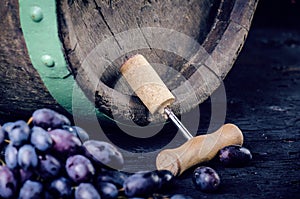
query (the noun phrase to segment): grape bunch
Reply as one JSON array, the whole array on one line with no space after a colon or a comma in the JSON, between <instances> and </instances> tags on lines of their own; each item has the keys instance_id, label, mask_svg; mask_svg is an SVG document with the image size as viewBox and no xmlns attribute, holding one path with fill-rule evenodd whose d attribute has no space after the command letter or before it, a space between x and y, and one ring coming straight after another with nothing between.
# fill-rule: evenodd
<instances>
[{"instance_id":1,"label":"grape bunch","mask_svg":"<svg viewBox=\"0 0 300 199\"><path fill-rule=\"evenodd\" d=\"M62 199L66 198L85 199L144 198L154 198L158 198L156 194L172 188L176 177L169 171L165 170L143 171L131 174L120 171L125 163L122 154L112 145L106 142L95 140L90 140L87 132L83 129L77 126L73 126L68 118L50 109L38 109L32 115L28 122L20 120L3 124L0 128L0 199L14 198L23 199L37 199L41 198L48 199ZM249 150L240 146L227 146L220 150L218 155L220 163L226 167L239 167L245 165L253 158ZM216 171L210 167L200 166L194 170L192 178L193 183L197 189L206 192L213 192L219 189L220 183L220 178ZM162 195L162 198L179 199L191 199L190 197L176 193L175 195L167 196Z\"/></svg>"},{"instance_id":2,"label":"grape bunch","mask_svg":"<svg viewBox=\"0 0 300 199\"><path fill-rule=\"evenodd\" d=\"M21 120L14 122L5 123L0 129L0 198L38 199L39 198L52 199L63 198L90 199L112 199L120 196L125 197L146 197L163 189L171 185L175 179L172 173L166 170L160 170L140 172L132 174L121 172L124 162L122 154L112 145L106 142L95 140L90 140L88 134L81 128L76 126L72 126L68 118L50 109L39 109L34 112L31 118L27 123Z\"/></svg>"}]
</instances>

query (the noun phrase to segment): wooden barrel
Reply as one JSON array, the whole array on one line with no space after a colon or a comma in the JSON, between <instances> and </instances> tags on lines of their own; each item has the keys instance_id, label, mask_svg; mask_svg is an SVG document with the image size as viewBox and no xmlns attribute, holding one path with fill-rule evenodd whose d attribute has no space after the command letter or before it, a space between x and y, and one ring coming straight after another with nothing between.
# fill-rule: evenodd
<instances>
[{"instance_id":1,"label":"wooden barrel","mask_svg":"<svg viewBox=\"0 0 300 199\"><path fill-rule=\"evenodd\" d=\"M144 106L131 90L121 76L119 69L123 62L131 56L137 53L144 55L152 65L176 98L175 102L172 107L176 114L188 112L209 97L216 90L231 68L239 53L245 41L258 0L192 0L176 1L132 0L128 1L118 0L107 1L99 0L92 1L86 0L65 0L57 2L57 16L59 27L59 33L70 71L82 89L100 111L117 120L132 120L139 123L155 122L160 121L159 117L148 113ZM32 66L20 24L19 13L19 5L17 0L4 0L0 9L0 93L0 114L10 116L15 114L28 116L35 109L45 107L54 109L66 113L63 109L49 93L38 73Z\"/></svg>"}]
</instances>

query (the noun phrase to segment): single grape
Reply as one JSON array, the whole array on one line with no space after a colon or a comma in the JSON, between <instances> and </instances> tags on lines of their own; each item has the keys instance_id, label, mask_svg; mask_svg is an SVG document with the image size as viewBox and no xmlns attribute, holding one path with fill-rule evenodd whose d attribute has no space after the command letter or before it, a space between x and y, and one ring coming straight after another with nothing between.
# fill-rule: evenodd
<instances>
[{"instance_id":1,"label":"single grape","mask_svg":"<svg viewBox=\"0 0 300 199\"><path fill-rule=\"evenodd\" d=\"M33 121L33 125L38 126L46 130L51 129L61 128L64 125L69 125L71 124L68 118L65 117L65 116L58 113L50 109L43 108L45 109L39 109L34 112L32 116Z\"/></svg>"},{"instance_id":2,"label":"single grape","mask_svg":"<svg viewBox=\"0 0 300 199\"><path fill-rule=\"evenodd\" d=\"M40 176L46 179L51 178L58 176L61 170L61 165L60 161L53 156L48 154L44 155L39 156L39 160L38 171Z\"/></svg>"},{"instance_id":3,"label":"single grape","mask_svg":"<svg viewBox=\"0 0 300 199\"><path fill-rule=\"evenodd\" d=\"M1 130L6 137L8 134L12 129L14 125L14 122L6 122L8 123L4 123L2 126Z\"/></svg>"},{"instance_id":4,"label":"single grape","mask_svg":"<svg viewBox=\"0 0 300 199\"><path fill-rule=\"evenodd\" d=\"M239 146L240 145L231 145L225 147L219 151L219 159L223 166L230 167L240 167L244 166L249 163L252 158L252 156L251 152L247 148Z\"/></svg>"},{"instance_id":5,"label":"single grape","mask_svg":"<svg viewBox=\"0 0 300 199\"><path fill-rule=\"evenodd\" d=\"M48 132L43 129L44 128L38 127L33 127L32 130L31 136L30 140L32 145L37 149L41 151L45 151L49 149L52 145L52 141L51 137Z\"/></svg>"},{"instance_id":6,"label":"single grape","mask_svg":"<svg viewBox=\"0 0 300 199\"><path fill-rule=\"evenodd\" d=\"M87 132L83 129L82 128L77 126L73 126L74 129L75 127L77 135L80 139L82 142L82 143L89 140L89 136Z\"/></svg>"},{"instance_id":7,"label":"single grape","mask_svg":"<svg viewBox=\"0 0 300 199\"><path fill-rule=\"evenodd\" d=\"M129 197L131 198L127 198L130 199L146 199L143 197Z\"/></svg>"},{"instance_id":8,"label":"single grape","mask_svg":"<svg viewBox=\"0 0 300 199\"><path fill-rule=\"evenodd\" d=\"M70 180L64 177L61 177L51 182L49 189L49 193L56 198L61 198L66 199L71 198L72 194L72 186Z\"/></svg>"},{"instance_id":9,"label":"single grape","mask_svg":"<svg viewBox=\"0 0 300 199\"><path fill-rule=\"evenodd\" d=\"M18 163L22 168L26 170L36 168L38 164L38 158L35 150L33 146L28 144L26 145L24 145L19 149L18 154Z\"/></svg>"},{"instance_id":10,"label":"single grape","mask_svg":"<svg viewBox=\"0 0 300 199\"><path fill-rule=\"evenodd\" d=\"M124 161L122 154L112 145L106 142L93 140L85 141L83 145L86 152L86 156L89 157L97 163L109 167L116 169L121 169L123 167Z\"/></svg>"},{"instance_id":11,"label":"single grape","mask_svg":"<svg viewBox=\"0 0 300 199\"><path fill-rule=\"evenodd\" d=\"M152 172L157 175L158 175L158 176L160 180L159 185L160 189L165 189L169 188L173 185L175 180L175 176L168 170L156 170Z\"/></svg>"},{"instance_id":12,"label":"single grape","mask_svg":"<svg viewBox=\"0 0 300 199\"><path fill-rule=\"evenodd\" d=\"M181 194L177 194L173 195L170 199L193 199L189 196L186 196Z\"/></svg>"},{"instance_id":13,"label":"single grape","mask_svg":"<svg viewBox=\"0 0 300 199\"><path fill-rule=\"evenodd\" d=\"M80 148L80 147L82 144L79 139L67 131L66 130L58 129L54 129L56 130L49 131L49 133L53 141L53 144L52 149L59 153L62 153L62 155L71 155L77 153Z\"/></svg>"},{"instance_id":14,"label":"single grape","mask_svg":"<svg viewBox=\"0 0 300 199\"><path fill-rule=\"evenodd\" d=\"M17 182L11 170L6 166L0 166L0 198L12 198L16 192L17 190L16 185L17 187Z\"/></svg>"},{"instance_id":15,"label":"single grape","mask_svg":"<svg viewBox=\"0 0 300 199\"><path fill-rule=\"evenodd\" d=\"M138 196L146 196L157 191L159 189L160 185L160 179L155 173L151 172L139 172L141 173L137 173L130 176L126 179L123 186L125 193L125 195L129 197Z\"/></svg>"},{"instance_id":16,"label":"single grape","mask_svg":"<svg viewBox=\"0 0 300 199\"><path fill-rule=\"evenodd\" d=\"M19 198L17 199L38 199L42 198L43 192L43 185L39 182L35 181L27 180L23 185L20 190L19 194Z\"/></svg>"},{"instance_id":17,"label":"single grape","mask_svg":"<svg viewBox=\"0 0 300 199\"><path fill-rule=\"evenodd\" d=\"M82 143L88 140L89 140L89 136L87 132L83 129L77 126L71 126L65 125L61 128L68 131L74 135L79 138Z\"/></svg>"},{"instance_id":18,"label":"single grape","mask_svg":"<svg viewBox=\"0 0 300 199\"><path fill-rule=\"evenodd\" d=\"M11 127L11 129L8 133L8 136L11 143L15 146L20 146L25 143L28 139L30 135L30 129L26 122L21 120L14 122Z\"/></svg>"},{"instance_id":19,"label":"single grape","mask_svg":"<svg viewBox=\"0 0 300 199\"><path fill-rule=\"evenodd\" d=\"M74 128L72 127L74 126L67 125L63 125L61 129L65 130L77 137L76 129Z\"/></svg>"},{"instance_id":20,"label":"single grape","mask_svg":"<svg viewBox=\"0 0 300 199\"><path fill-rule=\"evenodd\" d=\"M78 187L75 190L75 199L101 199L100 195L99 194L93 185L89 183L80 183Z\"/></svg>"},{"instance_id":21,"label":"single grape","mask_svg":"<svg viewBox=\"0 0 300 199\"><path fill-rule=\"evenodd\" d=\"M81 155L73 155L75 156L71 156L67 159L65 167L68 175L74 182L78 183L82 182L86 182L90 180L93 176L95 174L95 170L90 160L85 157Z\"/></svg>"},{"instance_id":22,"label":"single grape","mask_svg":"<svg viewBox=\"0 0 300 199\"><path fill-rule=\"evenodd\" d=\"M4 142L6 135L5 131L4 131L2 126L0 126L0 146L1 146L3 142L4 144Z\"/></svg>"},{"instance_id":23,"label":"single grape","mask_svg":"<svg viewBox=\"0 0 300 199\"><path fill-rule=\"evenodd\" d=\"M103 182L108 182L114 184L118 188L122 188L125 180L128 176L128 175L122 172L115 170L106 170L108 171L103 171L99 173L97 177L97 181L98 183Z\"/></svg>"},{"instance_id":24,"label":"single grape","mask_svg":"<svg viewBox=\"0 0 300 199\"><path fill-rule=\"evenodd\" d=\"M118 190L116 186L114 184L107 182L101 182L97 184L97 189L102 199L112 199L117 198L118 194Z\"/></svg>"},{"instance_id":25,"label":"single grape","mask_svg":"<svg viewBox=\"0 0 300 199\"><path fill-rule=\"evenodd\" d=\"M197 168L196 168L193 173L193 177L192 179L195 186L198 189L205 192L210 192L214 191L218 189L220 184L220 180L219 176L215 170L209 167L202 166Z\"/></svg>"},{"instance_id":26,"label":"single grape","mask_svg":"<svg viewBox=\"0 0 300 199\"><path fill-rule=\"evenodd\" d=\"M30 170L26 170L22 168L20 168L19 170L18 168L18 173L19 171L18 176L19 178L18 179L21 184L22 184L26 181L30 179L34 176L34 171Z\"/></svg>"},{"instance_id":27,"label":"single grape","mask_svg":"<svg viewBox=\"0 0 300 199\"><path fill-rule=\"evenodd\" d=\"M17 167L18 165L18 149L11 144L10 144L6 147L5 152L5 161L7 166L11 169L13 169Z\"/></svg>"}]
</instances>

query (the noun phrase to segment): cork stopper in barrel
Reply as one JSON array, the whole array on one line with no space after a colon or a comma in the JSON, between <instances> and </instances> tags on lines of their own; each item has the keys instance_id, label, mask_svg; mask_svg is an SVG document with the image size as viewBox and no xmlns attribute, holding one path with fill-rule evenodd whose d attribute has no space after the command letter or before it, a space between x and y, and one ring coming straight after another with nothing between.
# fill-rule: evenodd
<instances>
[{"instance_id":1,"label":"cork stopper in barrel","mask_svg":"<svg viewBox=\"0 0 300 199\"><path fill-rule=\"evenodd\" d=\"M121 66L120 70L123 75L133 90L152 114L157 112L162 113L165 111L163 109L174 102L175 98L164 83L156 72L148 62L142 55L138 54L129 59Z\"/></svg>"}]
</instances>

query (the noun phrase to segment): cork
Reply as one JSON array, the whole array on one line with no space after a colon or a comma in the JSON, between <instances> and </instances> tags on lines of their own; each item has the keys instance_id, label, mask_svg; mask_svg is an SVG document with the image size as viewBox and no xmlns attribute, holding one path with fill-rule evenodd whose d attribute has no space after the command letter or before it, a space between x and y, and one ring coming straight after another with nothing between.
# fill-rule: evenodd
<instances>
[{"instance_id":1,"label":"cork","mask_svg":"<svg viewBox=\"0 0 300 199\"><path fill-rule=\"evenodd\" d=\"M129 59L121 66L120 70L123 75L133 90L152 114L159 113L163 114L164 108L173 103L175 99L174 95L170 91L150 64L142 55L138 54Z\"/></svg>"}]
</instances>

